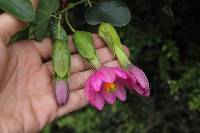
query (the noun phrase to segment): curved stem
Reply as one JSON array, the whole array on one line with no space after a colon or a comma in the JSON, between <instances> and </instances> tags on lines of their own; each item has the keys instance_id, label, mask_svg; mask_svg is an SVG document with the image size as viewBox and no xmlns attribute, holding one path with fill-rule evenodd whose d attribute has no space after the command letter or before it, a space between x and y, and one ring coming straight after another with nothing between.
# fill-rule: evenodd
<instances>
[{"instance_id":1,"label":"curved stem","mask_svg":"<svg viewBox=\"0 0 200 133\"><path fill-rule=\"evenodd\" d=\"M83 3L87 1L85 0L81 0L75 3L70 3L67 7L60 11L61 13L65 13L64 12L69 10L73 8L78 5L82 4Z\"/></svg>"},{"instance_id":2,"label":"curved stem","mask_svg":"<svg viewBox=\"0 0 200 133\"><path fill-rule=\"evenodd\" d=\"M75 32L76 31L69 22L67 12L66 13L66 20L67 24L70 28L72 31L73 32Z\"/></svg>"},{"instance_id":3,"label":"curved stem","mask_svg":"<svg viewBox=\"0 0 200 133\"><path fill-rule=\"evenodd\" d=\"M91 0L87 0L87 4L88 3L91 8L92 6L92 5L90 1Z\"/></svg>"}]
</instances>

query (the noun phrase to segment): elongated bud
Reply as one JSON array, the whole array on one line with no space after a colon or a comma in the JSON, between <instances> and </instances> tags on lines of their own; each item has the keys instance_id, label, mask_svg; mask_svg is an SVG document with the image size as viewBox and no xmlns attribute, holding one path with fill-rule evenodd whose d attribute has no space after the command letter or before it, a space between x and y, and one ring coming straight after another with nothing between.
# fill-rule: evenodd
<instances>
[{"instance_id":1,"label":"elongated bud","mask_svg":"<svg viewBox=\"0 0 200 133\"><path fill-rule=\"evenodd\" d=\"M66 79L55 79L54 83L55 82L54 86L55 84L54 88L55 86L55 94L57 103L61 106L62 105L63 105L68 101L69 97L69 85Z\"/></svg>"},{"instance_id":2,"label":"elongated bud","mask_svg":"<svg viewBox=\"0 0 200 133\"><path fill-rule=\"evenodd\" d=\"M95 68L98 69L100 67L100 63L95 51L94 46L94 42L92 36L93 35L89 32L81 31L76 31L73 35L73 40L75 44L75 45L79 52L81 56L85 58L89 63L90 64Z\"/></svg>"},{"instance_id":3,"label":"elongated bud","mask_svg":"<svg viewBox=\"0 0 200 133\"><path fill-rule=\"evenodd\" d=\"M67 44L67 35L65 31L61 25L60 20L52 19L50 25L50 31L54 42L52 55L52 59L54 74L53 79L54 77L55 96L58 104L60 105L64 105L67 101L69 96L69 92L68 81L70 72L71 62L71 56L70 51Z\"/></svg>"},{"instance_id":4,"label":"elongated bud","mask_svg":"<svg viewBox=\"0 0 200 133\"><path fill-rule=\"evenodd\" d=\"M127 56L126 55L124 51L123 47L121 43L120 38L116 31L112 25L108 23L101 23L101 25L100 25L98 33L101 38L105 41L111 50L112 52L118 59L123 68L125 68L126 69L131 63Z\"/></svg>"}]
</instances>

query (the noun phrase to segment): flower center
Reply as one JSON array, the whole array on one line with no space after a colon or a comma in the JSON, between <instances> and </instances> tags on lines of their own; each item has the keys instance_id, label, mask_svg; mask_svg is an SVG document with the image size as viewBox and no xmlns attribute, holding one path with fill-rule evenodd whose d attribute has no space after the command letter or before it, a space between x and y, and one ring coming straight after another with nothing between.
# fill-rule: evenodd
<instances>
[{"instance_id":1,"label":"flower center","mask_svg":"<svg viewBox=\"0 0 200 133\"><path fill-rule=\"evenodd\" d=\"M113 83L104 83L105 92L110 92L111 93L116 91L117 87L117 85Z\"/></svg>"}]
</instances>

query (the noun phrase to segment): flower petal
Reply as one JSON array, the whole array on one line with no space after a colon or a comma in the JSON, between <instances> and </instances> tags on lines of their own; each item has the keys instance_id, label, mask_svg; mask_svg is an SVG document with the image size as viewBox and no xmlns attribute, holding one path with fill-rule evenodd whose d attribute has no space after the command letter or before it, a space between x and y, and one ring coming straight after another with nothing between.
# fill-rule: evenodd
<instances>
[{"instance_id":1,"label":"flower petal","mask_svg":"<svg viewBox=\"0 0 200 133\"><path fill-rule=\"evenodd\" d=\"M90 75L86 81L84 91L85 95L87 99L88 101L89 99L89 97L90 93L89 93L91 89L91 80L94 74Z\"/></svg>"},{"instance_id":2,"label":"flower petal","mask_svg":"<svg viewBox=\"0 0 200 133\"><path fill-rule=\"evenodd\" d=\"M139 93L141 95L147 97L150 95L150 91L149 84L148 80L145 74L142 70L135 66L131 65L128 69L128 79L124 82L128 82L125 84L129 87L127 88L133 89Z\"/></svg>"},{"instance_id":3,"label":"flower petal","mask_svg":"<svg viewBox=\"0 0 200 133\"><path fill-rule=\"evenodd\" d=\"M98 110L102 110L104 106L105 102L101 95L100 94L96 94L95 98L94 105Z\"/></svg>"},{"instance_id":4,"label":"flower petal","mask_svg":"<svg viewBox=\"0 0 200 133\"><path fill-rule=\"evenodd\" d=\"M118 67L111 67L113 68L109 68L119 77L125 79L127 79L127 73L124 71L122 71L124 70Z\"/></svg>"},{"instance_id":5,"label":"flower petal","mask_svg":"<svg viewBox=\"0 0 200 133\"><path fill-rule=\"evenodd\" d=\"M105 67L105 66L99 69L99 74L101 78L104 82L113 83L115 81L116 77L115 73L112 73L114 72L110 70L109 67Z\"/></svg>"},{"instance_id":6,"label":"flower petal","mask_svg":"<svg viewBox=\"0 0 200 133\"><path fill-rule=\"evenodd\" d=\"M126 99L126 92L124 87L120 85L118 85L118 87L116 91L115 90L115 94L119 100L120 99L121 101L125 101Z\"/></svg>"},{"instance_id":7,"label":"flower petal","mask_svg":"<svg viewBox=\"0 0 200 133\"><path fill-rule=\"evenodd\" d=\"M105 101L109 103L110 104L114 104L116 100L116 96L112 93L107 92L103 92L102 95Z\"/></svg>"},{"instance_id":8,"label":"flower petal","mask_svg":"<svg viewBox=\"0 0 200 133\"><path fill-rule=\"evenodd\" d=\"M55 94L57 102L59 105L64 105L67 101L69 97L69 86L67 81L65 80L55 80L55 84L54 82L55 88Z\"/></svg>"},{"instance_id":9,"label":"flower petal","mask_svg":"<svg viewBox=\"0 0 200 133\"><path fill-rule=\"evenodd\" d=\"M91 85L93 89L93 90L98 91L101 89L102 81L99 76L100 75L96 75L98 74L96 73L91 80Z\"/></svg>"}]
</instances>

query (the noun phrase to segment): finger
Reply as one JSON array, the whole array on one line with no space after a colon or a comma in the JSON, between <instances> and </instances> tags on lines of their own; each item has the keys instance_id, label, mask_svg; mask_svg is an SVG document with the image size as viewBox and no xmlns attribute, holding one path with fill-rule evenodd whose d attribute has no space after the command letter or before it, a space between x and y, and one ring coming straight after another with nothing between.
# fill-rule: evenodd
<instances>
[{"instance_id":1,"label":"finger","mask_svg":"<svg viewBox=\"0 0 200 133\"><path fill-rule=\"evenodd\" d=\"M71 71L71 73L75 73L80 72L86 70L90 68L90 66L79 54L76 54L72 55ZM114 58L109 49L107 48L109 47L102 47L104 48L97 49L97 54L100 59L101 64L107 63L108 62L114 60ZM50 71L50 73L53 73L52 62L50 61L46 63L47 66ZM124 46L126 53L129 57L130 54L128 48Z\"/></svg>"},{"instance_id":2,"label":"finger","mask_svg":"<svg viewBox=\"0 0 200 133\"><path fill-rule=\"evenodd\" d=\"M9 44L8 43L11 37L17 33L21 28L25 26L25 23L21 21L7 13L4 13L0 15L0 38L5 44Z\"/></svg>"},{"instance_id":3,"label":"finger","mask_svg":"<svg viewBox=\"0 0 200 133\"><path fill-rule=\"evenodd\" d=\"M85 83L89 76L93 73L94 73L94 70L90 70L92 69L82 72L76 73L71 75L69 81L69 89L72 91L80 89L84 87L85 85ZM114 60L114 61L109 62L103 65L106 66L114 67L118 67L121 65L117 62L119 61Z\"/></svg>"},{"instance_id":4,"label":"finger","mask_svg":"<svg viewBox=\"0 0 200 133\"><path fill-rule=\"evenodd\" d=\"M62 107L58 109L58 112L57 117L60 117L71 112L81 108L87 105L88 103L88 102L84 94L84 90L82 88L81 90L73 91L70 93L68 102L67 103L67 104Z\"/></svg>"},{"instance_id":5,"label":"finger","mask_svg":"<svg viewBox=\"0 0 200 133\"><path fill-rule=\"evenodd\" d=\"M37 49L40 55L44 61L48 61L46 60L50 59L52 51L51 53L52 49L52 46L53 48L51 39L47 38L46 38L44 39L40 42L34 41L32 41L34 45Z\"/></svg>"},{"instance_id":6,"label":"finger","mask_svg":"<svg viewBox=\"0 0 200 133\"><path fill-rule=\"evenodd\" d=\"M35 46L38 50L42 58L46 61L51 58L52 50L52 42L50 38L47 38L43 39L41 43L36 41L33 41L33 42ZM104 46L105 45L104 43L97 35L93 34L94 41L95 45L95 48L100 48ZM77 52L77 51L74 45L72 40L72 36L69 36L68 39L69 48L72 54Z\"/></svg>"}]
</instances>

